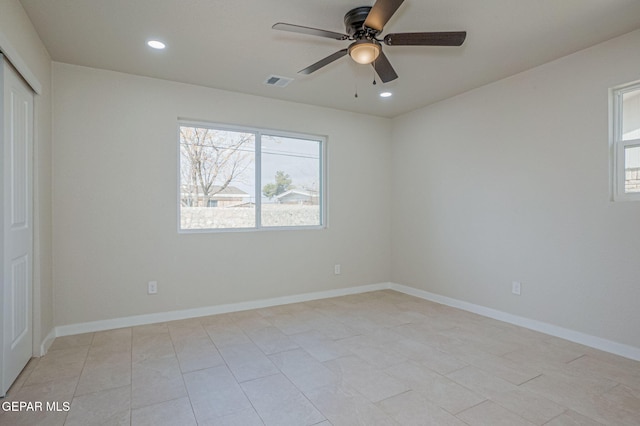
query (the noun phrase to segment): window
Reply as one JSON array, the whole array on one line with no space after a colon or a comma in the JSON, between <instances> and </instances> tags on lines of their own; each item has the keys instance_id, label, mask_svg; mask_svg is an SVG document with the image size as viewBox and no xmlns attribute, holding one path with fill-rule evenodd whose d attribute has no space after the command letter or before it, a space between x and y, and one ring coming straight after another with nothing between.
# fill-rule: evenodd
<instances>
[{"instance_id":1,"label":"window","mask_svg":"<svg viewBox=\"0 0 640 426\"><path fill-rule=\"evenodd\" d=\"M257 129L245 129L199 123L180 122L179 129L180 162L179 205L179 231L275 229L273 228L319 228L325 225L323 170L325 139L317 136L284 133Z\"/></svg>"},{"instance_id":2,"label":"window","mask_svg":"<svg viewBox=\"0 0 640 426\"><path fill-rule=\"evenodd\" d=\"M613 200L640 200L640 83L635 83L612 90L612 140L611 144L613 179Z\"/></svg>"}]
</instances>

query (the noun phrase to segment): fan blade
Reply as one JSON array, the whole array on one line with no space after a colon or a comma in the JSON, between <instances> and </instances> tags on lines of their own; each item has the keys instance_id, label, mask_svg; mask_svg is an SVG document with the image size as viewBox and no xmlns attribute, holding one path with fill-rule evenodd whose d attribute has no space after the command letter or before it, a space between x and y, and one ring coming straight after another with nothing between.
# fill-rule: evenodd
<instances>
[{"instance_id":1,"label":"fan blade","mask_svg":"<svg viewBox=\"0 0 640 426\"><path fill-rule=\"evenodd\" d=\"M461 31L459 32L433 32L411 33L395 33L389 34L384 37L384 44L391 46L411 45L434 46L458 46L462 45L466 37L466 31Z\"/></svg>"},{"instance_id":2,"label":"fan blade","mask_svg":"<svg viewBox=\"0 0 640 426\"><path fill-rule=\"evenodd\" d=\"M273 29L292 32L310 35L323 37L330 38L338 40L344 40L348 39L348 36L344 34L325 30L302 26L292 24L282 23L277 23L272 26L272 30Z\"/></svg>"},{"instance_id":3,"label":"fan blade","mask_svg":"<svg viewBox=\"0 0 640 426\"><path fill-rule=\"evenodd\" d=\"M372 64L374 69L384 84L385 83L394 80L399 77L398 76L390 63L382 50L376 60Z\"/></svg>"},{"instance_id":4,"label":"fan blade","mask_svg":"<svg viewBox=\"0 0 640 426\"><path fill-rule=\"evenodd\" d=\"M343 49L336 52L304 69L299 71L298 73L308 75L344 56L348 53L348 49Z\"/></svg>"},{"instance_id":5,"label":"fan blade","mask_svg":"<svg viewBox=\"0 0 640 426\"><path fill-rule=\"evenodd\" d=\"M364 23L364 26L378 31L382 31L384 26L400 6L404 0L377 0L376 2L370 11Z\"/></svg>"}]
</instances>

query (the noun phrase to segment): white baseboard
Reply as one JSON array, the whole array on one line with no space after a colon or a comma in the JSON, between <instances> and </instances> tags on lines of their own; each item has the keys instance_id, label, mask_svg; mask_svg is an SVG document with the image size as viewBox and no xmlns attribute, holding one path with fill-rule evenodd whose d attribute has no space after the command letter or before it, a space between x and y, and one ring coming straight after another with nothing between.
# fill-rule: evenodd
<instances>
[{"instance_id":1,"label":"white baseboard","mask_svg":"<svg viewBox=\"0 0 640 426\"><path fill-rule=\"evenodd\" d=\"M39 349L39 353L33 355L40 356L44 356L47 352L56 337L56 329L54 326L43 340L41 344Z\"/></svg>"},{"instance_id":2,"label":"white baseboard","mask_svg":"<svg viewBox=\"0 0 640 426\"><path fill-rule=\"evenodd\" d=\"M635 360L640 361L640 348L612 341L580 332L543 322L523 317L486 307L432 293L404 285L394 283L390 283L389 288L409 295L467 311L498 320L540 332L604 351Z\"/></svg>"},{"instance_id":3,"label":"white baseboard","mask_svg":"<svg viewBox=\"0 0 640 426\"><path fill-rule=\"evenodd\" d=\"M390 283L373 284L295 295L213 306L148 314L66 325L55 327L55 336L63 336L121 328L197 317L248 310L308 301L389 289Z\"/></svg>"},{"instance_id":4,"label":"white baseboard","mask_svg":"<svg viewBox=\"0 0 640 426\"><path fill-rule=\"evenodd\" d=\"M45 354L55 337L107 330L176 320L269 307L369 292L389 289L427 300L478 314L487 317L533 330L635 360L640 361L640 348L612 341L550 324L444 296L400 284L387 282L375 284L352 287L251 301L174 311L140 315L96 321L58 326L47 335L40 348L41 354Z\"/></svg>"}]
</instances>

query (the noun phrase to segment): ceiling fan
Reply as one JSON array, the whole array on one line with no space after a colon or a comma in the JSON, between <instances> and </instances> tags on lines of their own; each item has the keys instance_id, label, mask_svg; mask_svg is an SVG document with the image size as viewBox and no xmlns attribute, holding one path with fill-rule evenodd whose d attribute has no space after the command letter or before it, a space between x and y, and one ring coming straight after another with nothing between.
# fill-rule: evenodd
<instances>
[{"instance_id":1,"label":"ceiling fan","mask_svg":"<svg viewBox=\"0 0 640 426\"><path fill-rule=\"evenodd\" d=\"M344 19L347 34L285 23L277 23L272 26L273 29L323 37L339 40L354 40L347 48L338 51L298 72L302 74L310 74L348 54L359 64L372 64L377 74L384 83L395 80L398 76L382 50L382 43L388 46L461 46L466 37L466 31L444 32L392 33L379 40L378 36L382 33L384 26L405 0L377 0L373 7L366 6L354 8L345 14Z\"/></svg>"}]
</instances>

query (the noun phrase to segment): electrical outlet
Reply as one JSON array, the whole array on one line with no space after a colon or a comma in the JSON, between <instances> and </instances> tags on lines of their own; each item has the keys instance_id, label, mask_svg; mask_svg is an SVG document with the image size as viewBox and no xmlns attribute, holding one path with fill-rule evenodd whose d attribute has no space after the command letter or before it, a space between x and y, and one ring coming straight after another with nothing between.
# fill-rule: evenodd
<instances>
[{"instance_id":1,"label":"electrical outlet","mask_svg":"<svg viewBox=\"0 0 640 426\"><path fill-rule=\"evenodd\" d=\"M148 294L151 295L157 294L158 290L158 286L157 281L152 281L148 282Z\"/></svg>"},{"instance_id":2,"label":"electrical outlet","mask_svg":"<svg viewBox=\"0 0 640 426\"><path fill-rule=\"evenodd\" d=\"M521 295L521 283L516 281L513 281L512 284L512 293L516 295Z\"/></svg>"},{"instance_id":3,"label":"electrical outlet","mask_svg":"<svg viewBox=\"0 0 640 426\"><path fill-rule=\"evenodd\" d=\"M334 274L336 275L340 275L341 273L341 265L339 264L335 264L334 267Z\"/></svg>"}]
</instances>

